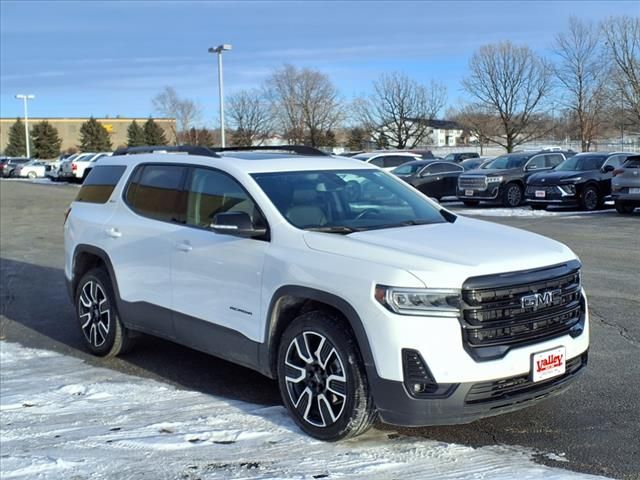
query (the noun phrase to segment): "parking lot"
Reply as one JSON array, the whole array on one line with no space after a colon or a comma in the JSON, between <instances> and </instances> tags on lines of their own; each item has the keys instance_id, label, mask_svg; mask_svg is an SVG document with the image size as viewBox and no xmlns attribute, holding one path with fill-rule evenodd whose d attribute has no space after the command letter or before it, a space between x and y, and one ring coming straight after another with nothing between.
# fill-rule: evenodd
<instances>
[{"instance_id":1,"label":"parking lot","mask_svg":"<svg viewBox=\"0 0 640 480\"><path fill-rule=\"evenodd\" d=\"M591 342L588 370L566 394L520 412L483 420L464 426L410 429L377 426L391 436L419 437L471 446L504 444L525 446L541 452L538 461L567 469L625 479L640 478L640 402L638 392L640 388L640 301L637 296L640 267L640 208L632 215L621 216L612 209L586 214L569 210L512 215L490 206L472 210L451 202L451 209L551 237L568 245L579 255L583 263L583 281L590 301L591 323ZM156 380L185 389L263 405L281 404L276 383L252 371L162 340L146 337L132 353L119 358L101 361L84 353L64 284L62 227L65 208L77 193L77 186L2 180L0 184L2 310L0 320L0 338L32 347L48 349L85 360L89 364ZM473 241L470 237L469 248L473 252Z\"/></svg>"}]
</instances>

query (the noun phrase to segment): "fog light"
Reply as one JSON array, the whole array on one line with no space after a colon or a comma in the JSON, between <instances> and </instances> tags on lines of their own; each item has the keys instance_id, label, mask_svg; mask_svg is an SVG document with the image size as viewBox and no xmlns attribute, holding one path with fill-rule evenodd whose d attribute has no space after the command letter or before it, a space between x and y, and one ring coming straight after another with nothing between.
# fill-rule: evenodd
<instances>
[{"instance_id":1,"label":"fog light","mask_svg":"<svg viewBox=\"0 0 640 480\"><path fill-rule=\"evenodd\" d=\"M412 389L415 394L417 394L424 393L424 392L426 389L425 384L415 383Z\"/></svg>"}]
</instances>

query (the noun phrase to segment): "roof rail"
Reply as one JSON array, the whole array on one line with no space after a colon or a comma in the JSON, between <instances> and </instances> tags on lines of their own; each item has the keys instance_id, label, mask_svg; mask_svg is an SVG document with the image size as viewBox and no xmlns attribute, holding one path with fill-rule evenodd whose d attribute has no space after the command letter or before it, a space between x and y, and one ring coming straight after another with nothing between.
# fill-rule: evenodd
<instances>
[{"instance_id":1,"label":"roof rail","mask_svg":"<svg viewBox=\"0 0 640 480\"><path fill-rule=\"evenodd\" d=\"M206 147L187 145L170 146L164 145L159 145L157 146L149 146L127 147L117 149L113 154L114 156L149 153L159 152L160 153L164 152L169 153L186 153L190 155L195 155L213 157L219 157L214 150Z\"/></svg>"},{"instance_id":2,"label":"roof rail","mask_svg":"<svg viewBox=\"0 0 640 480\"><path fill-rule=\"evenodd\" d=\"M313 147L301 145L277 145L275 146L246 146L236 147L212 148L211 150L215 152L236 151L273 151L275 152L280 151L291 152L297 154L311 156L331 156L323 151Z\"/></svg>"}]
</instances>

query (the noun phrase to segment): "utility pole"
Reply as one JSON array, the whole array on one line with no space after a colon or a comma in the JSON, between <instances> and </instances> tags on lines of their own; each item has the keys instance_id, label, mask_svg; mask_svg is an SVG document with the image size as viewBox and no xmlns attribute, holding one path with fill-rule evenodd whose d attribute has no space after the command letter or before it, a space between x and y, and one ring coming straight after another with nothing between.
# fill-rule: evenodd
<instances>
[{"instance_id":1,"label":"utility pole","mask_svg":"<svg viewBox=\"0 0 640 480\"><path fill-rule=\"evenodd\" d=\"M221 147L225 149L225 130L224 107L223 78L223 73L222 52L232 50L232 45L228 44L222 44L216 47L212 47L208 49L209 53L218 53L218 73L219 93L219 97L221 140Z\"/></svg>"},{"instance_id":2,"label":"utility pole","mask_svg":"<svg viewBox=\"0 0 640 480\"><path fill-rule=\"evenodd\" d=\"M25 137L26 147L26 157L30 159L30 142L29 137L28 116L28 112L27 101L35 98L35 96L31 94L16 94L15 97L16 99L23 100L24 108Z\"/></svg>"}]
</instances>

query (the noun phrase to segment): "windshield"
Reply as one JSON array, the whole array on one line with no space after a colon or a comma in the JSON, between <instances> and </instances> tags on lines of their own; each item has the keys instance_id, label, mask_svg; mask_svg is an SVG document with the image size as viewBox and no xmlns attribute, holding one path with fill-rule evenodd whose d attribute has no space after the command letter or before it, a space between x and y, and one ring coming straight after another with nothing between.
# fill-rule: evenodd
<instances>
[{"instance_id":1,"label":"windshield","mask_svg":"<svg viewBox=\"0 0 640 480\"><path fill-rule=\"evenodd\" d=\"M383 172L375 170L346 170L344 171L285 172L253 174L253 177L281 214L295 227L303 229L339 233L422 224L441 223L446 221L439 209L426 200L410 186L406 186Z\"/></svg>"},{"instance_id":2,"label":"windshield","mask_svg":"<svg viewBox=\"0 0 640 480\"><path fill-rule=\"evenodd\" d=\"M422 169L426 165L420 164L405 164L401 166L396 168L391 172L397 175L411 175Z\"/></svg>"},{"instance_id":3,"label":"windshield","mask_svg":"<svg viewBox=\"0 0 640 480\"><path fill-rule=\"evenodd\" d=\"M512 155L506 155L500 156L489 162L481 166L482 169L504 169L521 168L526 162L530 157L530 155Z\"/></svg>"},{"instance_id":4,"label":"windshield","mask_svg":"<svg viewBox=\"0 0 640 480\"><path fill-rule=\"evenodd\" d=\"M598 170L601 168L607 157L606 155L587 155L583 156L579 155L575 155L564 161L554 168L557 171L577 171Z\"/></svg>"}]
</instances>

